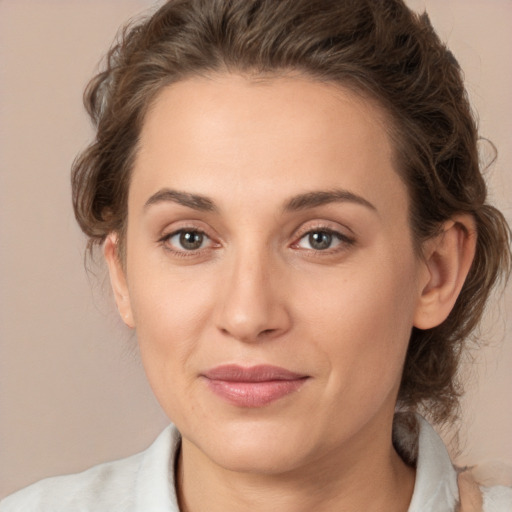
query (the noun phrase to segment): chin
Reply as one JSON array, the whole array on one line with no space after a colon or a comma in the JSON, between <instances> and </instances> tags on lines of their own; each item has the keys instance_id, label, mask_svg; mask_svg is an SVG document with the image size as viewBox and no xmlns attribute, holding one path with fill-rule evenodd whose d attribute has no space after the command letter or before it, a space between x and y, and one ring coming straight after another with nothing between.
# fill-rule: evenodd
<instances>
[{"instance_id":1,"label":"chin","mask_svg":"<svg viewBox=\"0 0 512 512\"><path fill-rule=\"evenodd\" d=\"M308 458L308 453L315 451L308 448L308 436L305 428L289 428L285 425L277 425L274 421L266 422L261 422L242 423L226 426L218 431L209 431L208 437L199 439L194 444L203 454L220 467L230 471L273 475L285 473L301 466Z\"/></svg>"},{"instance_id":2,"label":"chin","mask_svg":"<svg viewBox=\"0 0 512 512\"><path fill-rule=\"evenodd\" d=\"M249 445L248 441L243 441L239 443L231 443L221 451L216 448L214 453L210 456L213 462L227 470L242 473L248 473L266 475L277 475L286 473L294 470L301 466L303 458L297 450L270 442L253 443Z\"/></svg>"}]
</instances>

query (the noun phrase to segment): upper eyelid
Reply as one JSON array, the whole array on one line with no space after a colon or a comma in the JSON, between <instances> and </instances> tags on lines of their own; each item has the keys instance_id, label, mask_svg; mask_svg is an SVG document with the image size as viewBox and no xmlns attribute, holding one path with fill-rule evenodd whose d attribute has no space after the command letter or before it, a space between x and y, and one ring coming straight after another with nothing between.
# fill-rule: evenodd
<instances>
[{"instance_id":1,"label":"upper eyelid","mask_svg":"<svg viewBox=\"0 0 512 512\"><path fill-rule=\"evenodd\" d=\"M176 228L168 231L167 233L164 229L162 236L165 238L176 235L177 234L181 232L196 232L206 236L209 238L211 238L205 230L195 227L179 227L181 228Z\"/></svg>"},{"instance_id":2,"label":"upper eyelid","mask_svg":"<svg viewBox=\"0 0 512 512\"><path fill-rule=\"evenodd\" d=\"M160 233L159 238L166 238L182 231L195 231L201 233L206 236L210 238L216 237L211 233L211 228L205 227L203 222L194 220L186 220L182 221L180 220L169 224L159 230Z\"/></svg>"},{"instance_id":3,"label":"upper eyelid","mask_svg":"<svg viewBox=\"0 0 512 512\"><path fill-rule=\"evenodd\" d=\"M307 222L301 225L296 231L294 235L296 239L301 238L307 234L316 231L326 231L340 236L349 239L355 238L355 233L348 226L342 225L338 223L333 223L326 221L317 221L316 224L314 220L312 223ZM346 233L347 230L350 233Z\"/></svg>"},{"instance_id":4,"label":"upper eyelid","mask_svg":"<svg viewBox=\"0 0 512 512\"><path fill-rule=\"evenodd\" d=\"M160 243L164 243L169 241L173 237L183 232L194 232L199 233L206 238L212 243L215 243L210 235L204 230L200 228L193 226L183 226L185 227L180 227L172 229L166 230L164 229L158 237L157 241Z\"/></svg>"},{"instance_id":5,"label":"upper eyelid","mask_svg":"<svg viewBox=\"0 0 512 512\"><path fill-rule=\"evenodd\" d=\"M303 234L297 237L296 237L295 241L290 245L294 246L298 246L300 242L310 234L316 232L326 232L337 238L341 244L351 244L351 245L355 243L355 238L351 237L337 231L324 228L325 229L312 229L307 231Z\"/></svg>"}]
</instances>

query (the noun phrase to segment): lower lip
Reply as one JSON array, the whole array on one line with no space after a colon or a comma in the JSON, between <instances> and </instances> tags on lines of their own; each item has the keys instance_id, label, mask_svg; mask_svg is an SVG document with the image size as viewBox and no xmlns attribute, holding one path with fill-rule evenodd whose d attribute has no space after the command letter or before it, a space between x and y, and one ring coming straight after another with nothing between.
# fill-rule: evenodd
<instances>
[{"instance_id":1,"label":"lower lip","mask_svg":"<svg viewBox=\"0 0 512 512\"><path fill-rule=\"evenodd\" d=\"M271 403L289 394L298 390L305 382L306 378L289 380L280 380L257 382L244 382L206 379L209 387L213 392L228 402L239 407L253 408L262 407Z\"/></svg>"}]
</instances>

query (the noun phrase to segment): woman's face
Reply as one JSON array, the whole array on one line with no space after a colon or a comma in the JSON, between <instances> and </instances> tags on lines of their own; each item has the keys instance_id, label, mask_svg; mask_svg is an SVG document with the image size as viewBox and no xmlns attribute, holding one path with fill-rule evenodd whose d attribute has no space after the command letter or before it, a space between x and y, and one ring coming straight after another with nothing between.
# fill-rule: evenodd
<instances>
[{"instance_id":1,"label":"woman's face","mask_svg":"<svg viewBox=\"0 0 512 512\"><path fill-rule=\"evenodd\" d=\"M185 80L162 91L148 113L142 131L129 194L125 267L117 270L118 302L128 324L136 328L143 365L159 402L183 435L183 448L225 468L275 473L295 469L330 454L370 452L385 440L387 444L408 341L428 271L414 253L409 224L407 190L395 170L384 114L373 104L339 87L299 78L279 78L255 81L232 74Z\"/></svg>"}]
</instances>

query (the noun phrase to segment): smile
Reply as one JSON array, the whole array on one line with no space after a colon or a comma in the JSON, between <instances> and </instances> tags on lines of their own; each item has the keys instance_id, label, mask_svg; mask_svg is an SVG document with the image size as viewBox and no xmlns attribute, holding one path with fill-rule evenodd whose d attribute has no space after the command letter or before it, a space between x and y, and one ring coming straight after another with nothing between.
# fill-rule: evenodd
<instances>
[{"instance_id":1,"label":"smile","mask_svg":"<svg viewBox=\"0 0 512 512\"><path fill-rule=\"evenodd\" d=\"M283 368L267 365L260 365L247 368L236 365L224 365L212 369L201 375L205 378L210 390L231 404L239 407L252 408L263 407L299 389L309 377L305 375L292 372Z\"/></svg>"}]
</instances>

